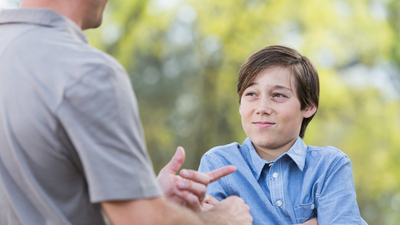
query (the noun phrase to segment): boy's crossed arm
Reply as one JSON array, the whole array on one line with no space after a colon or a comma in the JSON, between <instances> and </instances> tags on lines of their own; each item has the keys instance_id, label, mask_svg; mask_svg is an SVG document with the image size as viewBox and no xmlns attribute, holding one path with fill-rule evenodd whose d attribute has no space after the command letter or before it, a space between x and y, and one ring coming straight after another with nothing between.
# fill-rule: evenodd
<instances>
[{"instance_id":1,"label":"boy's crossed arm","mask_svg":"<svg viewBox=\"0 0 400 225\"><path fill-rule=\"evenodd\" d=\"M207 195L203 202L202 207L204 211L208 210L214 207L219 201L211 195ZM316 217L313 218L303 223L299 224L293 224L296 225L318 225L318 221Z\"/></svg>"}]
</instances>

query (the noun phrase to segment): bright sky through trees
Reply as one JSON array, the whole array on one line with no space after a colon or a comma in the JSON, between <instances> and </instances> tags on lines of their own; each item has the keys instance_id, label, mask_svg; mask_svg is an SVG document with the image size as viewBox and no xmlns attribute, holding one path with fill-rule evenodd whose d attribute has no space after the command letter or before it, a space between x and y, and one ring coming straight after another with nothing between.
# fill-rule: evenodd
<instances>
[{"instance_id":1,"label":"bright sky through trees","mask_svg":"<svg viewBox=\"0 0 400 225\"><path fill-rule=\"evenodd\" d=\"M369 224L399 225L400 218L400 41L400 0L392 0L201 0L110 0L105 13L103 25L99 29L86 31L92 45L116 57L129 73L139 104L147 144L156 172L169 160L178 145L185 147L187 153L186 168L197 169L201 155L214 146L237 142L242 143L245 137L240 120L236 90L237 71L248 56L267 45L280 44L295 48L314 62L319 72L321 85L320 106L305 135L305 142L309 145L331 145L339 148L349 156L352 162L355 183L362 215ZM0 0L0 8L18 7L17 0Z\"/></svg>"}]
</instances>

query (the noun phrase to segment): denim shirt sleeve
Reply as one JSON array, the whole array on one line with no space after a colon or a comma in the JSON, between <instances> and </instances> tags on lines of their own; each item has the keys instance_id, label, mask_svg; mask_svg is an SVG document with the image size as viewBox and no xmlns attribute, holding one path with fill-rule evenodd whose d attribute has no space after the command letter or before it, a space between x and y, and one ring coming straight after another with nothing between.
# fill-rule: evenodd
<instances>
[{"instance_id":1,"label":"denim shirt sleeve","mask_svg":"<svg viewBox=\"0 0 400 225\"><path fill-rule=\"evenodd\" d=\"M349 158L343 154L334 161L326 174L325 179L321 188L316 194L316 200L317 216L319 224L367 224L361 217L356 200L356 194L353 180L351 164Z\"/></svg>"},{"instance_id":2,"label":"denim shirt sleeve","mask_svg":"<svg viewBox=\"0 0 400 225\"><path fill-rule=\"evenodd\" d=\"M228 176L220 178L220 179L208 185L206 193L207 195L211 195L220 201L230 196L229 192L230 191L225 188L229 187L229 174ZM202 157L198 171L204 173L206 173L216 169L218 169L224 166L219 159L211 155L206 154Z\"/></svg>"}]
</instances>

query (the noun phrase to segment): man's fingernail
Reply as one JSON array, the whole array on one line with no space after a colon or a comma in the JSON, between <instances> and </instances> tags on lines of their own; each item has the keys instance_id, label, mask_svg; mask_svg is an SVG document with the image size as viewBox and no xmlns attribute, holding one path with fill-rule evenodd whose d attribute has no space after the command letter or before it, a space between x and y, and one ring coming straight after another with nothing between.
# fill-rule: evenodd
<instances>
[{"instance_id":1,"label":"man's fingernail","mask_svg":"<svg viewBox=\"0 0 400 225\"><path fill-rule=\"evenodd\" d=\"M187 177L188 175L189 177L189 172L186 170L182 170L182 175Z\"/></svg>"},{"instance_id":2,"label":"man's fingernail","mask_svg":"<svg viewBox=\"0 0 400 225\"><path fill-rule=\"evenodd\" d=\"M185 184L184 182L180 182L176 185L178 185L178 187L182 188L186 185Z\"/></svg>"},{"instance_id":3,"label":"man's fingernail","mask_svg":"<svg viewBox=\"0 0 400 225\"><path fill-rule=\"evenodd\" d=\"M181 192L179 190L175 190L175 194L177 195L181 195Z\"/></svg>"}]
</instances>

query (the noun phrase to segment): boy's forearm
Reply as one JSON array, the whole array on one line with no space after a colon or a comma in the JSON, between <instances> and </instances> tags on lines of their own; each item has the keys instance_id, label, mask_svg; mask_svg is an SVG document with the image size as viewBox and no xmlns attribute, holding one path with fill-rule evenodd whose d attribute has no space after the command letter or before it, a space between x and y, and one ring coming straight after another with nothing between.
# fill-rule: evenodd
<instances>
[{"instance_id":1,"label":"boy's forearm","mask_svg":"<svg viewBox=\"0 0 400 225\"><path fill-rule=\"evenodd\" d=\"M318 225L318 221L316 217L314 218L313 218L301 224L294 224L297 225Z\"/></svg>"}]
</instances>

